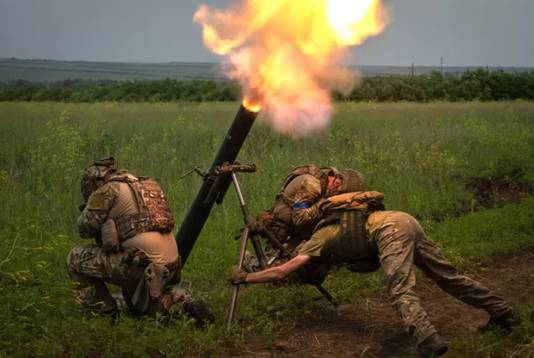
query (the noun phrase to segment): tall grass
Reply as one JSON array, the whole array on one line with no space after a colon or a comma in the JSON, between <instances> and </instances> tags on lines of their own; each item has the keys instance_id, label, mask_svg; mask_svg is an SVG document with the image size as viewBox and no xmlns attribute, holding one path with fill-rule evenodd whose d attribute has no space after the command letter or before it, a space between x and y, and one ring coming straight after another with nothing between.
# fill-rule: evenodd
<instances>
[{"instance_id":1,"label":"tall grass","mask_svg":"<svg viewBox=\"0 0 534 358\"><path fill-rule=\"evenodd\" d=\"M325 303L309 301L315 294L311 288L256 288L244 291L239 310L246 319L228 334L221 323L201 332L194 330L191 323L179 320L168 324L154 319L136 320L125 318L115 327L103 318L87 319L73 298L72 287L64 268L65 256L72 247L84 243L77 236L74 225L80 200L79 179L81 169L97 158L114 155L120 165L139 175L149 175L158 179L168 194L178 223L182 220L202 181L194 175L178 178L197 164L207 169L237 109L237 104L204 103L200 104L116 104L1 103L0 108L0 273L0 319L4 327L0 332L0 351L10 355L114 355L203 354L217 351L251 332L267 335L295 322ZM432 237L443 243L456 263L468 265L470 260L483 258L495 252L534 245L532 220L533 202L472 215L468 218L453 219L458 208L468 206L472 196L464 188L460 178L475 176L502 178L534 184L534 103L344 104L339 106L330 131L311 138L293 139L278 135L261 122L255 126L238 159L243 163L256 163L259 168L257 174L240 176L252 213L269 207L283 177L293 166L308 163L358 169L364 174L370 187L385 193L388 208L408 211L424 221ZM235 260L237 245L233 239L242 223L234 193L229 191L223 205L215 208L186 266L183 276L192 282L196 293L209 301L220 321L224 318L228 296L226 275ZM348 279L348 272L341 271L325 282L340 300L348 302L377 288L381 282L379 274ZM511 243L504 245L496 239L486 240L489 229L494 235L512 235ZM446 220L441 225L431 220L436 217Z\"/></svg>"}]
</instances>

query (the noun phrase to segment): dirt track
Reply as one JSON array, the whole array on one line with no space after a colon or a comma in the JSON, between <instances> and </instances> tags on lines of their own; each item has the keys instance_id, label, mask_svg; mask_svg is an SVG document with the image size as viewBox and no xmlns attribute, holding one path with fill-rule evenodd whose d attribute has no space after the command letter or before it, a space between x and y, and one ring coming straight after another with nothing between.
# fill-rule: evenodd
<instances>
[{"instance_id":1,"label":"dirt track","mask_svg":"<svg viewBox=\"0 0 534 358\"><path fill-rule=\"evenodd\" d=\"M389 304L386 294L380 293L357 304L347 305L339 307L334 314L327 315L319 314L317 318L300 323L298 327L281 336L276 345L265 346L258 342L247 343L242 345L240 352L245 356L271 357L276 356L309 357L416 357L410 336L403 329L402 323ZM525 304L534 302L534 249L525 252L495 257L487 267L481 267L470 271L468 275L482 282L513 304ZM469 306L453 298L442 291L429 279L422 278L418 280L417 291L431 320L444 337L449 339L466 332L473 332L487 320L487 313Z\"/></svg>"}]
</instances>

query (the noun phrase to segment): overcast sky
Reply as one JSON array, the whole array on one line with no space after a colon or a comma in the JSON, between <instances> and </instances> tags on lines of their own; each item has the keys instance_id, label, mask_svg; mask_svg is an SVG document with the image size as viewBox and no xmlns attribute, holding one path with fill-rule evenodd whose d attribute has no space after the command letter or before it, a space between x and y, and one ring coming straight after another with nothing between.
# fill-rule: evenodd
<instances>
[{"instance_id":1,"label":"overcast sky","mask_svg":"<svg viewBox=\"0 0 534 358\"><path fill-rule=\"evenodd\" d=\"M0 58L12 57L69 60L147 62L188 61L214 62L220 60L203 47L200 28L190 18L201 3L225 8L229 0L194 1L190 0L0 0ZM439 65L441 55L446 65L534 66L534 0L383 0L391 9L393 17L392 22L383 35L371 39L353 51L352 64L381 65L408 65L414 62L419 65Z\"/></svg>"}]
</instances>

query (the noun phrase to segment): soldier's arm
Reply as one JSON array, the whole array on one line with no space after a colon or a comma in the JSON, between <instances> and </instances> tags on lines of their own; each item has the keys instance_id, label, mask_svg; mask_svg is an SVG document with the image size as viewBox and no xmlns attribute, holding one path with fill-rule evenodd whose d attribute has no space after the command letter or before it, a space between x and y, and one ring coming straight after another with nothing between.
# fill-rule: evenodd
<instances>
[{"instance_id":1,"label":"soldier's arm","mask_svg":"<svg viewBox=\"0 0 534 358\"><path fill-rule=\"evenodd\" d=\"M109 212L115 201L118 193L109 185L105 185L93 192L89 198L85 207L78 218L77 223L79 234L82 238L100 238L100 231L103 224L107 219Z\"/></svg>"},{"instance_id":2,"label":"soldier's arm","mask_svg":"<svg viewBox=\"0 0 534 358\"><path fill-rule=\"evenodd\" d=\"M304 265L309 261L311 257L307 255L298 255L285 263L281 265L269 268L265 270L251 273L247 274L244 283L261 283L277 281L284 279L288 275L293 272L297 270Z\"/></svg>"},{"instance_id":3,"label":"soldier's arm","mask_svg":"<svg viewBox=\"0 0 534 358\"><path fill-rule=\"evenodd\" d=\"M292 221L294 225L299 226L305 225L311 221L314 221L320 218L321 214L319 203L322 192L320 180L314 178L313 180L307 180L303 183L302 188L296 196L292 208L293 209L292 216Z\"/></svg>"}]
</instances>

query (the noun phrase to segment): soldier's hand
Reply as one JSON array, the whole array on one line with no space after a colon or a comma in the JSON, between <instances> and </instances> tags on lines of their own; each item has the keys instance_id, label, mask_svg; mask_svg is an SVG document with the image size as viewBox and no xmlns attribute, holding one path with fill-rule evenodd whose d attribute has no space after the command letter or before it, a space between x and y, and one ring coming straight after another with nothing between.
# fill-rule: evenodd
<instances>
[{"instance_id":1,"label":"soldier's hand","mask_svg":"<svg viewBox=\"0 0 534 358\"><path fill-rule=\"evenodd\" d=\"M325 198L327 199L322 199L317 202L317 203L313 205L316 206L319 213L320 212L322 214L330 208L331 204L330 198Z\"/></svg>"},{"instance_id":2,"label":"soldier's hand","mask_svg":"<svg viewBox=\"0 0 534 358\"><path fill-rule=\"evenodd\" d=\"M230 279L229 277L229 282L234 285L238 285L246 282L246 277L249 274L236 266L232 269Z\"/></svg>"}]
</instances>

